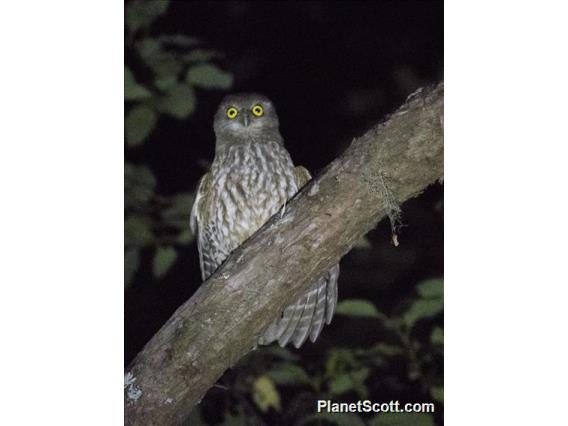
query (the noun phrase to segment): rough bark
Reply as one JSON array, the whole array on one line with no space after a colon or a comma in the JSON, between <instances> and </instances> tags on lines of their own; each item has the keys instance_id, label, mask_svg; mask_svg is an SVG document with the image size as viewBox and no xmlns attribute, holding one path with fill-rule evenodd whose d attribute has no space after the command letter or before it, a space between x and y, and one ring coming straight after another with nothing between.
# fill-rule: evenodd
<instances>
[{"instance_id":1,"label":"rough bark","mask_svg":"<svg viewBox=\"0 0 568 426\"><path fill-rule=\"evenodd\" d=\"M416 92L393 114L359 138L355 139L347 150L304 188L286 207L284 214L279 213L231 255L218 271L206 281L192 297L180 307L130 364L125 377L125 423L133 425L161 425L180 424L195 405L224 372L254 347L263 330L289 301L296 297L351 249L354 244L397 205L415 196L443 176L443 82L436 86Z\"/></svg>"}]
</instances>

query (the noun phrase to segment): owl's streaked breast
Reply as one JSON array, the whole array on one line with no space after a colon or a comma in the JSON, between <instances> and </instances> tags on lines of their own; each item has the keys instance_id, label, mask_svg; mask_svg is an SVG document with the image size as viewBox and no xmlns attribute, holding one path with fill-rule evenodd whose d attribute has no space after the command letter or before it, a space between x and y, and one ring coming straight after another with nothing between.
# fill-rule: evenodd
<instances>
[{"instance_id":1,"label":"owl's streaked breast","mask_svg":"<svg viewBox=\"0 0 568 426\"><path fill-rule=\"evenodd\" d=\"M295 195L299 187L304 185L312 178L306 168L294 166L288 153L283 146L283 140L278 130L278 119L275 108L267 98L261 95L251 93L226 96L219 106L215 115L214 127L216 139L214 160L210 172L206 173L200 181L189 221L193 231L197 230L197 239L202 277L205 281L219 269L229 255L280 210L287 200ZM264 345L277 341L282 347L292 342L297 349L309 338L313 342L318 338L324 325L331 322L337 301L337 281L339 273L339 265L334 265L299 296L274 315L274 319L258 337L258 343Z\"/></svg>"},{"instance_id":2,"label":"owl's streaked breast","mask_svg":"<svg viewBox=\"0 0 568 426\"><path fill-rule=\"evenodd\" d=\"M212 168L212 186L211 196L208 201L209 220L205 226L210 238L217 248L219 259L215 259L220 263L237 247L254 233L298 191L294 176L294 167L288 152L278 142L252 142L228 147L225 153L215 158Z\"/></svg>"}]
</instances>

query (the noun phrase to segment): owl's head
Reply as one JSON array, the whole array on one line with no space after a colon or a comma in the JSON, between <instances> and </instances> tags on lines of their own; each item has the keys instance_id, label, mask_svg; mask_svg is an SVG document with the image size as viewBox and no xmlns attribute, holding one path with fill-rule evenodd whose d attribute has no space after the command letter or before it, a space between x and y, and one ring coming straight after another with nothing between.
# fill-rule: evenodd
<instances>
[{"instance_id":1,"label":"owl's head","mask_svg":"<svg viewBox=\"0 0 568 426\"><path fill-rule=\"evenodd\" d=\"M227 139L236 141L265 136L271 136L275 134L279 136L278 129L279 123L275 108L270 100L264 96L254 93L243 93L230 95L224 98L219 106L214 118L214 128L218 143L222 140L227 143Z\"/></svg>"}]
</instances>

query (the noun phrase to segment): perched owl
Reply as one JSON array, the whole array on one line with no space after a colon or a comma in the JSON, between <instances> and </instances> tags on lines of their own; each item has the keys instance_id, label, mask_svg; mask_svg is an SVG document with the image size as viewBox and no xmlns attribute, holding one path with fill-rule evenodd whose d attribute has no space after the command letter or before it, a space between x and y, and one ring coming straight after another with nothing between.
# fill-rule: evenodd
<instances>
[{"instance_id":1,"label":"perched owl","mask_svg":"<svg viewBox=\"0 0 568 426\"><path fill-rule=\"evenodd\" d=\"M191 215L191 227L197 238L202 278L206 279L222 264L229 254L253 234L310 180L311 176L305 168L294 166L289 154L283 145L283 139L280 134L278 116L270 100L258 94L240 94L226 97L221 103L215 115L214 128L216 139L215 157L210 171L201 178ZM286 307L279 317L264 332L259 341L260 345L277 341L283 347L291 341L297 349L303 344L308 336L313 343L317 339L325 323L330 324L336 306L339 265L335 265L303 295L294 303Z\"/></svg>"}]
</instances>

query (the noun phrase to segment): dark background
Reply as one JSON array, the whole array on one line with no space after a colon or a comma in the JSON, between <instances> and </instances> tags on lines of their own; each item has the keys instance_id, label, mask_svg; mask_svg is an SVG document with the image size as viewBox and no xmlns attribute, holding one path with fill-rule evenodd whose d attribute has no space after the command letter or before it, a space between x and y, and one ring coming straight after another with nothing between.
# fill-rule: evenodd
<instances>
[{"instance_id":1,"label":"dark background","mask_svg":"<svg viewBox=\"0 0 568 426\"><path fill-rule=\"evenodd\" d=\"M125 322L125 365L129 362L169 317L201 285L196 243L166 243L181 229L165 224L162 212L175 205L179 193L191 194L214 155L213 113L226 93L254 91L268 96L276 105L286 146L296 164L304 165L314 174L342 152L350 141L399 106L416 88L443 79L443 8L442 1L400 2L192 2L171 1L161 13L139 28L126 27L125 61L138 83L153 93L152 97L126 101L127 133L129 112L141 104L153 109L158 120L141 143L126 145L126 162L134 167L146 167L153 176L152 195L142 205L125 207L126 219L146 217L152 239L135 245L126 234L126 250L136 254L136 272L127 280ZM307 342L300 350L290 349L291 359L279 361L275 355L252 354L220 380L224 388L213 388L196 411L191 424L299 424L315 412L314 395L325 395L336 401L355 401L366 397L374 401L437 402L435 416L411 420L411 424L442 423L442 402L433 396L443 385L443 360L441 343L434 344L430 334L443 325L443 314L436 309L417 320L401 334L399 327L386 324L383 314L396 322L421 298L416 286L425 280L443 277L443 186L436 184L402 206L403 222L399 248L391 245L388 221L381 222L362 244L342 259L339 286L339 300L363 299L373 304L382 316L371 319L353 315L337 315L315 344ZM183 34L198 40L196 46L168 51L180 53L199 48L218 53L205 61L232 75L232 85L194 84L195 106L184 118L167 113L163 103L155 100L166 94L157 87L158 68L141 54L140 41L173 34ZM280 362L301 366L317 386L315 391L305 384L274 381L281 400L280 409L263 407L254 396L254 379ZM355 385L343 392L332 392L331 382L343 373L367 369L361 388ZM155 275L157 250L165 244L177 254L165 273ZM377 354L370 349L382 341L401 350L398 354ZM142 2L126 1L126 15L140 13ZM373 424L388 424L361 414L359 420ZM190 62L173 72L180 82ZM321 424L348 424L329 418L316 420ZM339 358L344 366L335 370L330 364ZM401 414L391 424L406 424Z\"/></svg>"}]
</instances>

